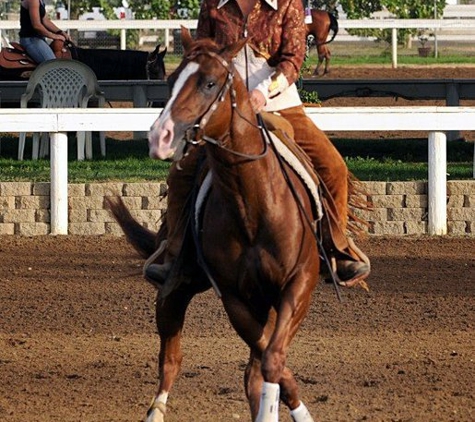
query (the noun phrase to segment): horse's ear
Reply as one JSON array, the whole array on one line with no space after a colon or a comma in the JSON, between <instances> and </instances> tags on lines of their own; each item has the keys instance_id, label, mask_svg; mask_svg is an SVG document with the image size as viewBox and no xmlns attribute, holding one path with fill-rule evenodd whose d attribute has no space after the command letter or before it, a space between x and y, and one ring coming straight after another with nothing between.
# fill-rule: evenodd
<instances>
[{"instance_id":1,"label":"horse's ear","mask_svg":"<svg viewBox=\"0 0 475 422\"><path fill-rule=\"evenodd\" d=\"M151 53L149 53L149 61L151 61L155 60L159 53L160 48L160 44L159 43Z\"/></svg>"},{"instance_id":2,"label":"horse's ear","mask_svg":"<svg viewBox=\"0 0 475 422\"><path fill-rule=\"evenodd\" d=\"M153 61L154 60L158 57L160 57L163 59L167 51L167 49L165 46L164 51L163 49L161 53L160 50L161 44L158 44L154 50L149 55L149 61Z\"/></svg>"},{"instance_id":3,"label":"horse's ear","mask_svg":"<svg viewBox=\"0 0 475 422\"><path fill-rule=\"evenodd\" d=\"M181 26L181 41L185 52L189 50L191 43L192 45L193 39L189 30L189 29L183 26Z\"/></svg>"},{"instance_id":4,"label":"horse's ear","mask_svg":"<svg viewBox=\"0 0 475 422\"><path fill-rule=\"evenodd\" d=\"M222 49L221 54L225 57L229 59L230 59L234 58L247 42L246 38L240 40L235 43L228 46Z\"/></svg>"}]
</instances>

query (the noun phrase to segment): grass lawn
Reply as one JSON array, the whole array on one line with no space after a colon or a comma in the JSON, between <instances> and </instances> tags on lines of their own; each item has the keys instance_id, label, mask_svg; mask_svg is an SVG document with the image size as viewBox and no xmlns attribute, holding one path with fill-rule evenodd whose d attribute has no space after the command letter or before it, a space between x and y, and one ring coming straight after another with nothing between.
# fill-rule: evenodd
<instances>
[{"instance_id":1,"label":"grass lawn","mask_svg":"<svg viewBox=\"0 0 475 422\"><path fill-rule=\"evenodd\" d=\"M426 139L370 139L366 140L334 139L334 143L346 161L350 170L362 181L393 181L428 180L428 148ZM169 163L153 160L148 157L148 146L146 140L118 140L107 138L107 157L104 159L100 157L98 140L94 142L94 159L81 162L76 161L75 139L69 141L69 154L68 177L70 183L76 183L98 181L111 181L132 182L165 180L168 172ZM32 161L28 159L21 161L16 160L18 141L15 137L3 137L0 158L0 181L50 181L50 169L49 160ZM473 143L460 141L448 142L447 155L448 167L447 171L449 180L472 179ZM31 139L28 139L25 150L25 158L31 154Z\"/></svg>"}]
</instances>

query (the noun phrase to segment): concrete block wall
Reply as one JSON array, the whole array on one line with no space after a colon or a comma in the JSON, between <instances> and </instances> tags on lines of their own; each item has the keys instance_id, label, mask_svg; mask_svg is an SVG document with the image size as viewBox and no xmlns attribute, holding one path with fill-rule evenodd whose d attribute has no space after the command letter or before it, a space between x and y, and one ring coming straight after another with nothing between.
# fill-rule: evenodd
<instances>
[{"instance_id":1,"label":"concrete block wall","mask_svg":"<svg viewBox=\"0 0 475 422\"><path fill-rule=\"evenodd\" d=\"M68 185L68 227L70 235L101 235L105 234L122 235L122 231L105 207L104 196L121 196L127 206L135 217L145 226L153 230L159 227L160 218L166 207L166 200L161 199L167 188L165 183L82 183ZM50 234L50 183L12 182L0 182L0 235L21 235L26 236Z\"/></svg>"},{"instance_id":2,"label":"concrete block wall","mask_svg":"<svg viewBox=\"0 0 475 422\"><path fill-rule=\"evenodd\" d=\"M165 183L85 183L81 184L70 184L68 189L69 201L69 235L100 235L105 234L122 235L120 228L106 209L104 203L104 196L121 196L135 218L151 230L158 230L160 218L166 208L166 199L161 199L167 188ZM355 210L358 216L369 222L369 226L364 229L371 235L391 235L395 236L427 234L427 182L362 182L367 194L364 198L373 206L372 210ZM19 235L26 236L50 234L50 183L14 182L0 182L0 235ZM465 181L449 181L447 187L447 201L448 235L475 236L475 179Z\"/></svg>"}]
</instances>

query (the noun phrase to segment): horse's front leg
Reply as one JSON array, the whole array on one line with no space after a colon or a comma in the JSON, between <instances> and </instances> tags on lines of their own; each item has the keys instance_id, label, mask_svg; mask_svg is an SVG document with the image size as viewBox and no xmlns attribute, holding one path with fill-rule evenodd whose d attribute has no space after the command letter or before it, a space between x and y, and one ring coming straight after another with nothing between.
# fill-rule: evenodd
<instances>
[{"instance_id":1,"label":"horse's front leg","mask_svg":"<svg viewBox=\"0 0 475 422\"><path fill-rule=\"evenodd\" d=\"M264 381L262 369L262 356L269 344L269 340L273 334L276 320L276 313L271 309L266 317L265 312L261 309L262 314L259 318L249 308L247 304L240 300L237 296L224 294L222 300L231 322L238 333L251 349L250 358L245 373L245 389L251 412L252 420L258 422L278 422L279 397L287 405L295 422L314 422L306 408L299 399L297 382L288 368L284 367L281 374L281 378L274 384Z\"/></svg>"},{"instance_id":2,"label":"horse's front leg","mask_svg":"<svg viewBox=\"0 0 475 422\"><path fill-rule=\"evenodd\" d=\"M268 345L262 356L261 370L265 381L261 395L261 404L256 422L278 421L272 418L273 409L274 405L266 396L272 396L279 392L279 384L286 386L287 394L294 388L294 393L286 397L293 419L298 422L314 422L303 403L295 403L297 397L295 381L292 375L285 365L286 361L287 351L291 341L300 327L310 305L311 295L316 285L318 278L313 275L318 273L318 261L315 265L310 265L307 271L303 271L287 284L282 293L280 305L277 311L277 318L275 328Z\"/></svg>"},{"instance_id":3,"label":"horse's front leg","mask_svg":"<svg viewBox=\"0 0 475 422\"><path fill-rule=\"evenodd\" d=\"M315 422L299 397L299 392L297 383L291 371L286 367L283 371L281 379L279 383L280 391L280 398L290 411L291 416L294 422ZM261 394L263 390L264 382L261 370L261 358L252 353L246 369L245 378L245 385L247 397L250 404L253 421L257 418L261 403ZM275 413L273 408L266 417L273 422L273 418L278 421L278 417ZM278 397L275 397L275 410L277 410L278 402Z\"/></svg>"},{"instance_id":4,"label":"horse's front leg","mask_svg":"<svg viewBox=\"0 0 475 422\"><path fill-rule=\"evenodd\" d=\"M146 422L163 422L165 417L167 400L170 391L179 373L183 357L181 347L181 342L182 330L184 323L186 311L189 304L196 292L186 287L190 284L183 284L182 287L174 291L162 301L159 297L157 297L156 310L156 320L158 332L160 339L159 364L159 381L158 390L147 413L147 417Z\"/></svg>"}]
</instances>

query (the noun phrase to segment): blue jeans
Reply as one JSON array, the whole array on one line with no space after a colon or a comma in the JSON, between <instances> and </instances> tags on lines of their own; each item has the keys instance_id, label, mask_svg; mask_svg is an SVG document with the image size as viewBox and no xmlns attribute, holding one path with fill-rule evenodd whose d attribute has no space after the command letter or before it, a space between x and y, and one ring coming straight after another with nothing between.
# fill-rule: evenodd
<instances>
[{"instance_id":1,"label":"blue jeans","mask_svg":"<svg viewBox=\"0 0 475 422\"><path fill-rule=\"evenodd\" d=\"M25 48L27 53L35 62L39 63L56 58L53 51L48 44L44 38L32 37L25 37L20 39L20 44Z\"/></svg>"}]
</instances>

